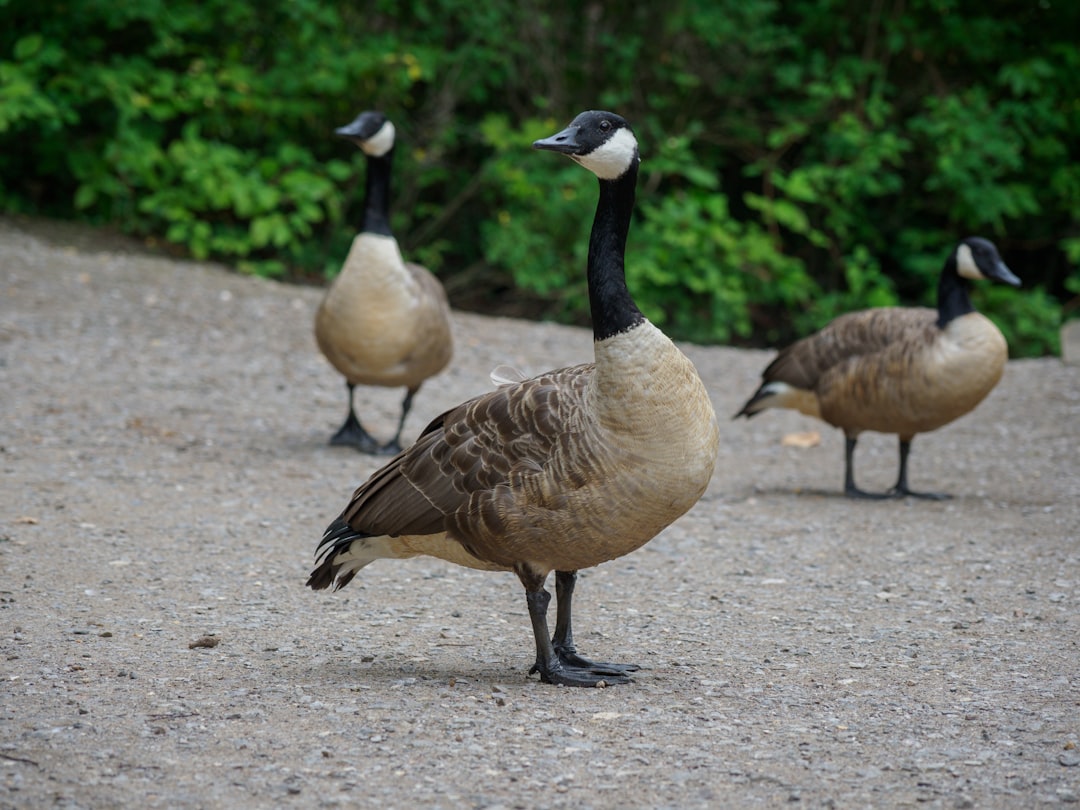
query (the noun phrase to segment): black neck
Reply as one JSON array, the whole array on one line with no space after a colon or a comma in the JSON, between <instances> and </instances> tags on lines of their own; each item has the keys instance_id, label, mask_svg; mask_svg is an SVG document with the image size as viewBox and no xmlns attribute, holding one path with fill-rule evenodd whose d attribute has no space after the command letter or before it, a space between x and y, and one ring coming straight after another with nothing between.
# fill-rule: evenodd
<instances>
[{"instance_id":1,"label":"black neck","mask_svg":"<svg viewBox=\"0 0 1080 810\"><path fill-rule=\"evenodd\" d=\"M971 303L968 292L968 282L958 274L955 251L947 261L939 281L938 290L938 328L943 328L954 319L974 311L975 307Z\"/></svg>"},{"instance_id":2,"label":"black neck","mask_svg":"<svg viewBox=\"0 0 1080 810\"><path fill-rule=\"evenodd\" d=\"M390 179L393 148L380 157L367 156L366 184L363 216L360 228L361 232L370 233L385 236L392 236L389 213Z\"/></svg>"},{"instance_id":3,"label":"black neck","mask_svg":"<svg viewBox=\"0 0 1080 810\"><path fill-rule=\"evenodd\" d=\"M628 330L645 320L626 287L624 260L626 243L634 205L638 168L636 162L627 172L615 180L601 180L599 199L590 236L588 263L588 284L594 340L599 341Z\"/></svg>"}]
</instances>

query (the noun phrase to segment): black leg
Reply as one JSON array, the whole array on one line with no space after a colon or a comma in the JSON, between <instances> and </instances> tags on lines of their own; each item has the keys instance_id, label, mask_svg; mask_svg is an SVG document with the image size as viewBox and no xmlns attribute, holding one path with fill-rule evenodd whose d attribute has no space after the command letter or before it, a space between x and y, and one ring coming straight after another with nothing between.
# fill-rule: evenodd
<instances>
[{"instance_id":1,"label":"black leg","mask_svg":"<svg viewBox=\"0 0 1080 810\"><path fill-rule=\"evenodd\" d=\"M556 628L552 641L557 652L561 654L565 652L576 653L576 648L573 641L572 626L572 597L576 585L577 575L576 571L557 571L555 576L556 580L556 593L557 607Z\"/></svg>"},{"instance_id":2,"label":"black leg","mask_svg":"<svg viewBox=\"0 0 1080 810\"><path fill-rule=\"evenodd\" d=\"M844 493L847 497L865 499L883 499L891 496L887 494L872 493L859 489L854 483L853 460L854 452L857 441L857 437L845 436L845 476Z\"/></svg>"},{"instance_id":3,"label":"black leg","mask_svg":"<svg viewBox=\"0 0 1080 810\"><path fill-rule=\"evenodd\" d=\"M411 409L413 397L418 390L420 386L408 388L402 404L402 410L395 436L381 448L380 453L387 455L395 455L401 452L402 448L400 442L400 438L407 415Z\"/></svg>"},{"instance_id":4,"label":"black leg","mask_svg":"<svg viewBox=\"0 0 1080 810\"><path fill-rule=\"evenodd\" d=\"M546 616L551 594L542 587L545 577L519 571L519 576L526 588L526 598L536 646L536 660L529 674L538 672L543 682L553 684L578 687L592 687L629 682L629 677L617 674L599 674L589 669L565 664L555 650L549 632Z\"/></svg>"},{"instance_id":5,"label":"black leg","mask_svg":"<svg viewBox=\"0 0 1080 810\"><path fill-rule=\"evenodd\" d=\"M590 670L595 673L605 675L622 675L639 670L640 666L633 664L621 664L594 662L578 655L573 639L572 626L572 600L577 578L577 571L556 571L556 582L557 614L555 631L552 641L554 649L560 660L566 665Z\"/></svg>"},{"instance_id":6,"label":"black leg","mask_svg":"<svg viewBox=\"0 0 1080 810\"><path fill-rule=\"evenodd\" d=\"M331 438L329 443L334 446L348 446L369 454L379 454L381 445L363 428L356 415L353 404L354 384L347 382L349 408L347 418L341 427Z\"/></svg>"},{"instance_id":7,"label":"black leg","mask_svg":"<svg viewBox=\"0 0 1080 810\"><path fill-rule=\"evenodd\" d=\"M920 492L915 492L908 487L907 478L907 466L911 443L911 439L906 440L901 438L899 444L899 460L900 466L898 479L896 484L888 494L896 498L909 497L915 497L934 500L942 500L952 498L948 493Z\"/></svg>"}]
</instances>

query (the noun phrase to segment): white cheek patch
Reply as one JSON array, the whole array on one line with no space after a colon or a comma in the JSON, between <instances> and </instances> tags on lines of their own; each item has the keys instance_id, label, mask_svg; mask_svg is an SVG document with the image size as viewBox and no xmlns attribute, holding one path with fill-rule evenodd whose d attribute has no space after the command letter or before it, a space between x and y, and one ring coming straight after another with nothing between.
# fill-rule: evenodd
<instances>
[{"instance_id":1,"label":"white cheek patch","mask_svg":"<svg viewBox=\"0 0 1080 810\"><path fill-rule=\"evenodd\" d=\"M580 164L591 171L602 180L613 180L623 175L634 161L637 148L637 142L630 129L622 128L603 144L587 155L573 156Z\"/></svg>"},{"instance_id":2,"label":"white cheek patch","mask_svg":"<svg viewBox=\"0 0 1080 810\"><path fill-rule=\"evenodd\" d=\"M985 278L976 265L971 249L967 244L962 244L958 247L956 256L957 266L957 271L960 276L968 279L979 280Z\"/></svg>"},{"instance_id":3,"label":"white cheek patch","mask_svg":"<svg viewBox=\"0 0 1080 810\"><path fill-rule=\"evenodd\" d=\"M360 144L360 147L364 153L373 157L380 157L384 155L394 146L395 138L395 128L391 121L386 121L382 127L372 137Z\"/></svg>"}]
</instances>

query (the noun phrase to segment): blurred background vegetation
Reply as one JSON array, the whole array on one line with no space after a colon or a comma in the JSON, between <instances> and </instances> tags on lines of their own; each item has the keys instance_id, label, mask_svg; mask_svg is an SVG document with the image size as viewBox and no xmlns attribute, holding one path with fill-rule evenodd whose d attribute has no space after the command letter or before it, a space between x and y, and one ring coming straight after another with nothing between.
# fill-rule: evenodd
<instances>
[{"instance_id":1,"label":"blurred background vegetation","mask_svg":"<svg viewBox=\"0 0 1080 810\"><path fill-rule=\"evenodd\" d=\"M643 167L628 262L629 282L644 312L673 336L698 342L761 346L785 344L849 308L933 302L937 274L956 240L972 233L993 239L1024 283L1021 291L981 285L975 300L1005 331L1015 356L1055 353L1060 323L1080 307L1080 4L1063 0L1020 2L935 0L707 0L478 3L473 0L53 0L0 0L0 210L104 224L198 258L215 258L249 273L320 282L337 271L356 228L363 186L363 158L331 132L365 108L382 108L399 128L392 218L404 252L441 276L456 307L584 324L588 312L583 270L596 189L568 162L532 152L531 141L558 130L583 108L612 109L630 119L642 144Z\"/></svg>"}]
</instances>

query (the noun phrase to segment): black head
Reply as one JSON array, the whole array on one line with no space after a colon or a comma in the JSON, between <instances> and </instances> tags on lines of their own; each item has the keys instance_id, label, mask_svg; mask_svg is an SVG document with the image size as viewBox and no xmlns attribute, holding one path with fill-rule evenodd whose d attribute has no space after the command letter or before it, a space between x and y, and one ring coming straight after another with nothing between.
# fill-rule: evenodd
<instances>
[{"instance_id":1,"label":"black head","mask_svg":"<svg viewBox=\"0 0 1080 810\"><path fill-rule=\"evenodd\" d=\"M535 141L534 148L562 153L567 155L603 180L612 180L622 176L630 168L639 162L638 144L631 128L627 121L620 116L607 111L587 111L580 114L562 131L550 137Z\"/></svg>"},{"instance_id":2,"label":"black head","mask_svg":"<svg viewBox=\"0 0 1080 810\"><path fill-rule=\"evenodd\" d=\"M336 134L354 143L367 154L378 157L385 154L393 148L395 139L395 127L383 113L376 111L366 111L361 113L350 123L334 130Z\"/></svg>"},{"instance_id":3,"label":"black head","mask_svg":"<svg viewBox=\"0 0 1080 810\"><path fill-rule=\"evenodd\" d=\"M968 237L961 241L954 252L957 274L964 278L971 279L988 279L1015 286L1020 286L1021 282L1003 262L995 245L988 240L978 237Z\"/></svg>"}]
</instances>

